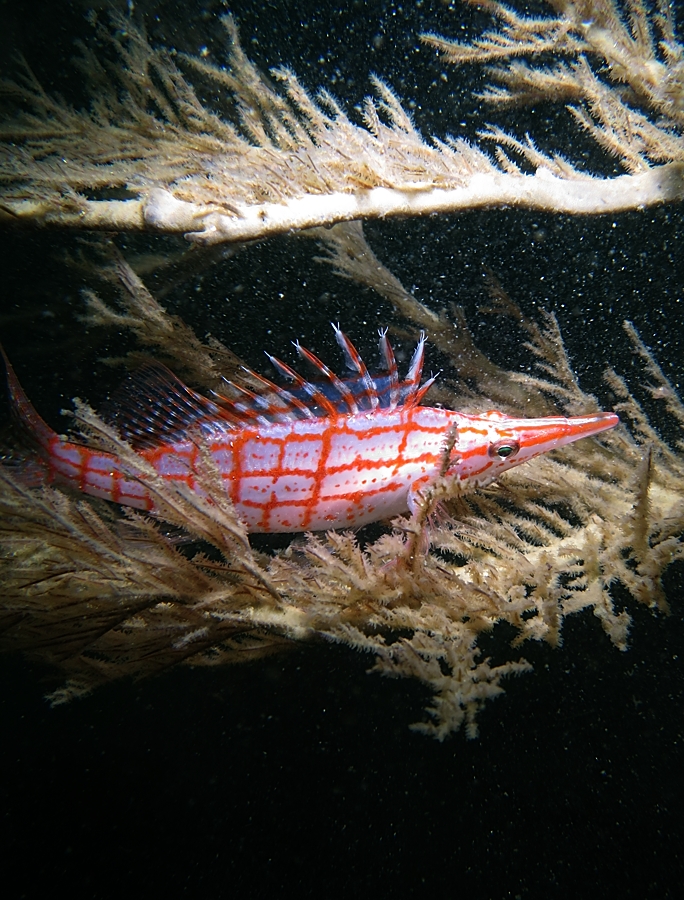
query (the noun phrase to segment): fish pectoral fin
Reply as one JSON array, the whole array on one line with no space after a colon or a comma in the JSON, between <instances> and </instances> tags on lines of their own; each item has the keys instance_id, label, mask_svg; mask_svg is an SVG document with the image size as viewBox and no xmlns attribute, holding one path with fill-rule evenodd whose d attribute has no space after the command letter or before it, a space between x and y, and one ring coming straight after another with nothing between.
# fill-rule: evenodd
<instances>
[{"instance_id":1,"label":"fish pectoral fin","mask_svg":"<svg viewBox=\"0 0 684 900\"><path fill-rule=\"evenodd\" d=\"M430 476L424 476L412 483L408 493L407 502L408 507L411 514L416 515L422 509L428 492L435 479Z\"/></svg>"}]
</instances>

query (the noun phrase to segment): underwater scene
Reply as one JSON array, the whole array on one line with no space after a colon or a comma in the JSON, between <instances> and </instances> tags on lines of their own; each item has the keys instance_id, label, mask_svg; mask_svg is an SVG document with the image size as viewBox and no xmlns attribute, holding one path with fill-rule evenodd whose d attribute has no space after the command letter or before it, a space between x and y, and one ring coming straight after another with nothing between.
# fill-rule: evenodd
<instances>
[{"instance_id":1,"label":"underwater scene","mask_svg":"<svg viewBox=\"0 0 684 900\"><path fill-rule=\"evenodd\" d=\"M265 896L286 888L302 894L455 891L486 898L578 897L606 889L633 898L676 896L684 870L681 848L684 458L680 212L684 189L684 24L679 4L612 0L337 4L122 2L1 4L3 50L0 205L4 281L0 311L4 395L0 415L0 655L7 877L11 897L30 897L62 882L89 898L152 891Z\"/></svg>"}]
</instances>

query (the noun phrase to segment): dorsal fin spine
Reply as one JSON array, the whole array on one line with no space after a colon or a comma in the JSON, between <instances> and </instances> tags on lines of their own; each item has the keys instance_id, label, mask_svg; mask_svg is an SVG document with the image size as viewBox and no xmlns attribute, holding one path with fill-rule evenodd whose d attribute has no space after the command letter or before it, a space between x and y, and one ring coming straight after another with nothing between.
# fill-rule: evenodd
<instances>
[{"instance_id":1,"label":"dorsal fin spine","mask_svg":"<svg viewBox=\"0 0 684 900\"><path fill-rule=\"evenodd\" d=\"M421 330L419 340L410 363L409 369L402 385L407 391L405 402L413 406L415 394L419 387L422 374L424 359L425 333Z\"/></svg>"},{"instance_id":2,"label":"dorsal fin spine","mask_svg":"<svg viewBox=\"0 0 684 900\"><path fill-rule=\"evenodd\" d=\"M387 336L387 328L378 332L380 340L379 343L381 355L382 355L388 375L390 384L390 409L395 409L399 399L399 388L398 371L395 358L391 344Z\"/></svg>"},{"instance_id":3,"label":"dorsal fin spine","mask_svg":"<svg viewBox=\"0 0 684 900\"><path fill-rule=\"evenodd\" d=\"M421 387L413 392L407 405L412 406L419 406L427 393L434 383L435 383L437 376L433 376L425 382Z\"/></svg>"},{"instance_id":4,"label":"dorsal fin spine","mask_svg":"<svg viewBox=\"0 0 684 900\"><path fill-rule=\"evenodd\" d=\"M361 377L364 384L364 396L368 401L372 409L376 409L379 405L379 401L376 383L370 375L364 362L351 340L343 333L339 327L331 323L334 330L337 342L343 351L348 366L352 371L356 371Z\"/></svg>"},{"instance_id":5,"label":"dorsal fin spine","mask_svg":"<svg viewBox=\"0 0 684 900\"><path fill-rule=\"evenodd\" d=\"M269 358L278 371L294 382L319 406L326 411L327 415L334 416L338 414L337 410L331 402L318 389L285 363L275 357L269 356Z\"/></svg>"},{"instance_id":6,"label":"dorsal fin spine","mask_svg":"<svg viewBox=\"0 0 684 900\"><path fill-rule=\"evenodd\" d=\"M307 418L313 418L313 414L309 408L300 400L284 387L276 384L253 370L243 367L245 372L258 381L284 401L288 406L290 410L283 410L282 414L287 417L291 413L300 413ZM272 361L268 353L264 354Z\"/></svg>"},{"instance_id":7,"label":"dorsal fin spine","mask_svg":"<svg viewBox=\"0 0 684 900\"><path fill-rule=\"evenodd\" d=\"M358 413L358 407L352 393L346 384L338 378L338 376L313 353L307 349L303 347L297 342L295 345L299 354L318 370L329 382L340 395L346 404L348 412L353 415Z\"/></svg>"}]
</instances>

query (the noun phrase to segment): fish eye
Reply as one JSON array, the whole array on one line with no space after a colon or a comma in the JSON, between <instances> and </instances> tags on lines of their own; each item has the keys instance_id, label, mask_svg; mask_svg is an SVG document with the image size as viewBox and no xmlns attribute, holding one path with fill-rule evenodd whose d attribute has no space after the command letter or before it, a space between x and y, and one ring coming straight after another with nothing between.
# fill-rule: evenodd
<instances>
[{"instance_id":1,"label":"fish eye","mask_svg":"<svg viewBox=\"0 0 684 900\"><path fill-rule=\"evenodd\" d=\"M489 448L489 456L496 457L503 459L507 459L513 457L518 453L520 446L518 442L502 440L491 444Z\"/></svg>"}]
</instances>

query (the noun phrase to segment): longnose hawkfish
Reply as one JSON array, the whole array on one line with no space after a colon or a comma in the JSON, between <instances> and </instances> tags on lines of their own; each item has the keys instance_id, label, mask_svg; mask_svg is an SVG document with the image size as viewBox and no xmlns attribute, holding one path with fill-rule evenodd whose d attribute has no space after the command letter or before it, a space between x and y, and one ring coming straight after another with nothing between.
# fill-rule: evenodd
<instances>
[{"instance_id":1,"label":"longnose hawkfish","mask_svg":"<svg viewBox=\"0 0 684 900\"><path fill-rule=\"evenodd\" d=\"M421 405L434 377L421 384L425 340L422 334L404 380L399 379L394 355L385 332L380 332L380 347L385 373L372 378L353 344L336 326L332 326L353 377L343 381L311 352L296 344L299 354L316 368L322 381L309 382L280 360L269 357L275 369L293 383L290 391L252 372L265 389L264 395L233 385L233 400L217 394L210 400L187 387L163 365L151 362L128 378L110 420L122 436L164 478L198 490L196 471L201 438L237 511L250 532L298 532L359 526L414 510L418 495L439 475L459 480L464 486L488 485L505 471L550 450L614 427L619 421L617 414L600 412L578 417L514 418L493 410L475 415ZM69 485L89 495L154 512L152 493L115 455L59 436L40 418L26 396L6 359L9 400L38 448L48 480Z\"/></svg>"}]
</instances>

